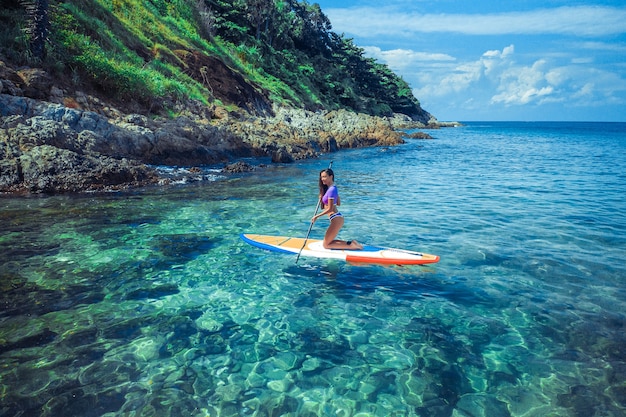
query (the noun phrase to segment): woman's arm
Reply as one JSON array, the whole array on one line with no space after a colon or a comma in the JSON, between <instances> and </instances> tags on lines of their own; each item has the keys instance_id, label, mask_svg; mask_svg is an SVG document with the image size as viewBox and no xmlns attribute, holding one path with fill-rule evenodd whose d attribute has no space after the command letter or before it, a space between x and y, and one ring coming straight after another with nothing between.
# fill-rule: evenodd
<instances>
[{"instance_id":1,"label":"woman's arm","mask_svg":"<svg viewBox=\"0 0 626 417\"><path fill-rule=\"evenodd\" d=\"M332 197L328 199L328 204L324 206L324 210L316 215L312 218L312 222L316 221L319 218L333 211L334 211L334 207L335 203L334 202L334 197L333 199Z\"/></svg>"}]
</instances>

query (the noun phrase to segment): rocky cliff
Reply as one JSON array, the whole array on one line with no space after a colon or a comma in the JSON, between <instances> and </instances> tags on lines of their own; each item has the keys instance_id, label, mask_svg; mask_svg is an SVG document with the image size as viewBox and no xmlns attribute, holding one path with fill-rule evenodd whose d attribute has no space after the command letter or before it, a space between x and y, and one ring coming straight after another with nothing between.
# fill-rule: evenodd
<instances>
[{"instance_id":1,"label":"rocky cliff","mask_svg":"<svg viewBox=\"0 0 626 417\"><path fill-rule=\"evenodd\" d=\"M401 134L393 128L398 123L409 123L412 127L424 125L401 116L391 120L347 111L316 112L272 107L270 101L242 79L224 77L221 84L214 82L222 101L232 107L205 106L196 101L174 106L175 114L167 117L148 112L135 112L117 103L107 102L101 97L79 91L68 91L61 81L52 80L44 71L37 69L15 69L0 61L0 192L50 193L113 189L164 182L156 166L196 166L228 163L243 157L268 156L275 162L284 163L342 149L366 146L396 145L403 142Z\"/></svg>"}]
</instances>

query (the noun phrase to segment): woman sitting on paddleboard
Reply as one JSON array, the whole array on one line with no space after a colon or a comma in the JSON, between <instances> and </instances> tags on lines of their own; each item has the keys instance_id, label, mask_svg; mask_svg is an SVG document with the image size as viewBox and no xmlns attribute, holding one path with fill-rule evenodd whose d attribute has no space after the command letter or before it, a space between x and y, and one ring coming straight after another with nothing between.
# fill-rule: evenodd
<instances>
[{"instance_id":1,"label":"woman sitting on paddleboard","mask_svg":"<svg viewBox=\"0 0 626 417\"><path fill-rule=\"evenodd\" d=\"M319 181L321 203L324 209L313 217L311 221L314 222L319 218L325 215L329 215L330 224L325 234L323 245L325 249L346 249L359 250L363 248L361 244L354 240L350 241L339 240L335 239L344 223L344 218L337 208L340 204L340 199L337 188L334 184L334 172L329 168L321 171Z\"/></svg>"}]
</instances>

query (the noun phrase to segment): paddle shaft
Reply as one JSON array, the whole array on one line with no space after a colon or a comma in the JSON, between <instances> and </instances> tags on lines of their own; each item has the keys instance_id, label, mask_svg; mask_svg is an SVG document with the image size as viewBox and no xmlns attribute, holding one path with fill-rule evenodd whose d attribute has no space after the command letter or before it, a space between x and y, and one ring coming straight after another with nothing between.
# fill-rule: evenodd
<instances>
[{"instance_id":1,"label":"paddle shaft","mask_svg":"<svg viewBox=\"0 0 626 417\"><path fill-rule=\"evenodd\" d=\"M314 223L314 221L312 220L309 227L303 244L298 254L296 260L296 264L298 261L302 251L306 245L308 239ZM319 209L321 202L321 198L318 198L318 200L314 214L313 218L317 213ZM331 169L333 163L332 159L329 164L328 169Z\"/></svg>"}]
</instances>

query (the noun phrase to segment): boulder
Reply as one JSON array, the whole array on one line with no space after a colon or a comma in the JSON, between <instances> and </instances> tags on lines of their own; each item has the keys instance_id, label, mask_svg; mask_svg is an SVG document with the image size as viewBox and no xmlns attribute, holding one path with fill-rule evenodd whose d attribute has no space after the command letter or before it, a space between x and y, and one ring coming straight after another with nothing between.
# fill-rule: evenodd
<instances>
[{"instance_id":1,"label":"boulder","mask_svg":"<svg viewBox=\"0 0 626 417\"><path fill-rule=\"evenodd\" d=\"M427 133L423 132L414 132L406 134L406 137L413 139L432 139L434 138Z\"/></svg>"},{"instance_id":2,"label":"boulder","mask_svg":"<svg viewBox=\"0 0 626 417\"><path fill-rule=\"evenodd\" d=\"M18 75L23 84L23 92L25 96L37 99L47 99L50 93L52 86L52 80L46 71L38 68L26 68L17 71L17 75Z\"/></svg>"},{"instance_id":3,"label":"boulder","mask_svg":"<svg viewBox=\"0 0 626 417\"><path fill-rule=\"evenodd\" d=\"M72 151L48 145L40 145L32 148L20 155L17 161L19 173L16 178L20 181L9 184L9 189L39 193L59 193L123 188L157 182L158 178L154 170L136 162L124 159L120 160L108 157L98 158L87 155L82 155Z\"/></svg>"},{"instance_id":4,"label":"boulder","mask_svg":"<svg viewBox=\"0 0 626 417\"><path fill-rule=\"evenodd\" d=\"M257 168L245 162L239 161L234 163L226 165L222 170L222 172L227 173L243 173L250 172L254 171Z\"/></svg>"}]
</instances>

